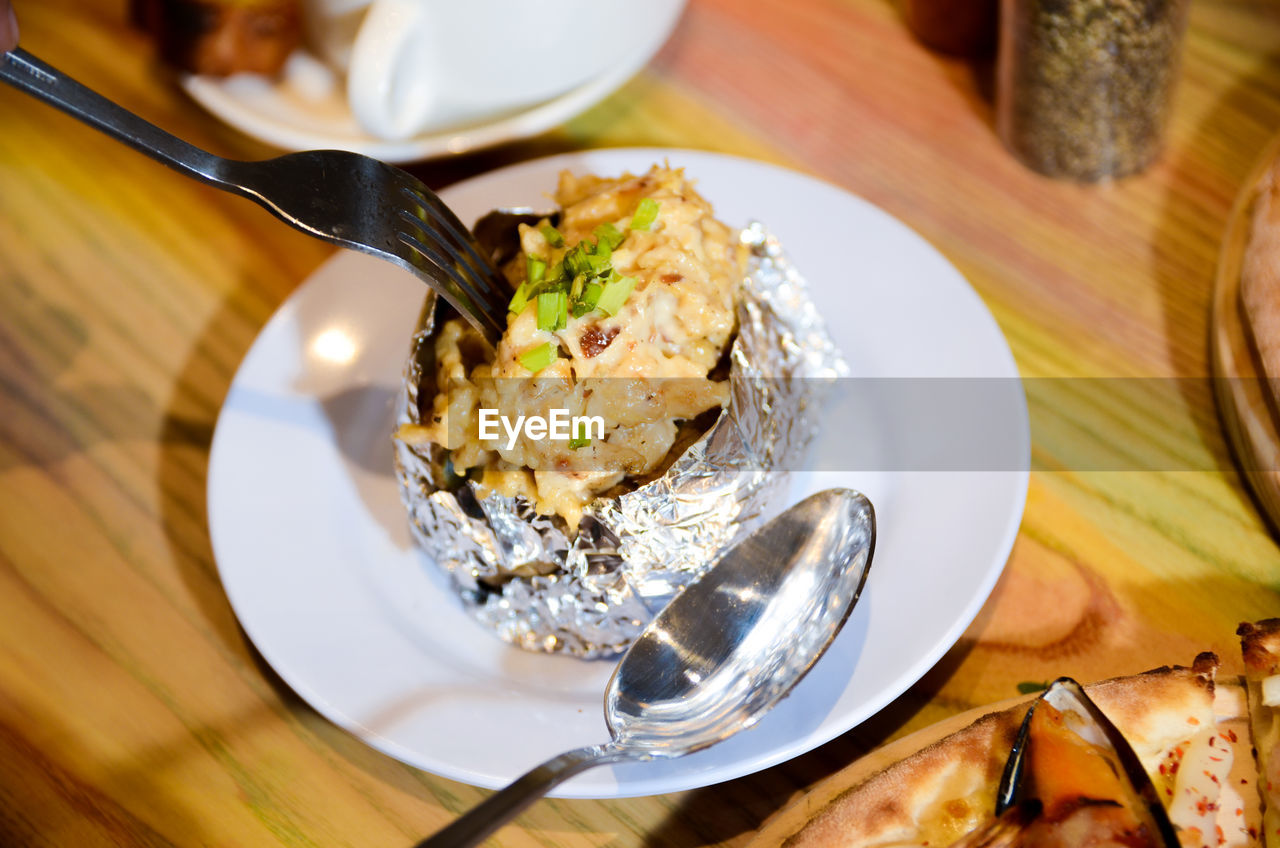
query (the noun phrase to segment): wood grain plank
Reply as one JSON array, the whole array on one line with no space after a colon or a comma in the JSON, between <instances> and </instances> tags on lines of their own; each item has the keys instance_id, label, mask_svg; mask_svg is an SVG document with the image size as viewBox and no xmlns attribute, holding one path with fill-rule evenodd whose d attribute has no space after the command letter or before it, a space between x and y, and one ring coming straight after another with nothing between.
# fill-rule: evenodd
<instances>
[{"instance_id":1,"label":"wood grain plank","mask_svg":"<svg viewBox=\"0 0 1280 848\"><path fill-rule=\"evenodd\" d=\"M795 761L713 788L652 798L539 803L495 841L507 846L742 846L770 812L872 747L965 709L1012 695L1018 682L1070 673L1089 680L1181 660L1206 646L1232 661L1234 623L1280 612L1280 556L1231 462L1208 382L1207 321L1220 239L1236 192L1280 118L1280 9L1259 0L1208 0L1194 5L1166 154L1149 172L1110 187L1056 183L1025 171L993 134L986 70L929 53L909 37L894 5L877 0L692 0L675 36L643 73L596 107L539 138L413 169L435 186L535 155L582 147L638 144L692 147L749 156L810 172L879 204L932 241L973 283L1003 329L1040 410L1033 435L1037 463L1020 538L997 590L959 643L929 675L868 724ZM413 770L360 744L307 708L257 657L238 628L216 577L204 514L208 448L217 411L240 359L269 315L330 253L247 202L197 185L6 88L0 96L0 657L0 842L16 845L409 845L487 793ZM18 0L24 46L183 137L223 155L257 159L273 152L200 112L155 61L147 40L124 25L126 0ZM1076 467L1087 432L1136 469L1097 471ZM1103 378L1185 378L1180 390L1098 387L1083 393L1070 381Z\"/></svg>"}]
</instances>

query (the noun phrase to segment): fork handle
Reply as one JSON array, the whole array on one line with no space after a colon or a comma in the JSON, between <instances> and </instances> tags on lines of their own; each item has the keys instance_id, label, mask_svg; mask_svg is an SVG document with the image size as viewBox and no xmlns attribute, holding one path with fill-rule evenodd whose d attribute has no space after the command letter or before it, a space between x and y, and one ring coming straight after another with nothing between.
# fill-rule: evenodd
<instances>
[{"instance_id":1,"label":"fork handle","mask_svg":"<svg viewBox=\"0 0 1280 848\"><path fill-rule=\"evenodd\" d=\"M178 171L207 183L243 194L242 190L227 180L225 174L229 161L200 149L174 136L100 95L22 49L16 48L0 56L0 79L98 129Z\"/></svg>"}]
</instances>

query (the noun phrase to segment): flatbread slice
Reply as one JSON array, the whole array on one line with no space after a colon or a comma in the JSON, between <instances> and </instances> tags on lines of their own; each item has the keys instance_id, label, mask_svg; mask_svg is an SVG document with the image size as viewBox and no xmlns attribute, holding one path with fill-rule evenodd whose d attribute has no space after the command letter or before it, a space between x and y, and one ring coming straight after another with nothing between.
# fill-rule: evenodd
<instances>
[{"instance_id":1,"label":"flatbread slice","mask_svg":"<svg viewBox=\"0 0 1280 848\"><path fill-rule=\"evenodd\" d=\"M1280 619L1273 618L1251 623L1242 623L1238 629L1246 672L1248 703L1253 744L1257 759L1258 786L1263 808L1262 823L1265 843L1280 847Z\"/></svg>"},{"instance_id":2,"label":"flatbread slice","mask_svg":"<svg viewBox=\"0 0 1280 848\"><path fill-rule=\"evenodd\" d=\"M1186 848L1258 848L1261 844L1261 815L1256 776L1257 770L1252 750L1246 694L1242 679L1217 680L1214 689L1214 724L1175 749L1157 769L1164 784L1157 783L1166 799L1170 817L1177 828L1180 844Z\"/></svg>"},{"instance_id":3,"label":"flatbread slice","mask_svg":"<svg viewBox=\"0 0 1280 848\"><path fill-rule=\"evenodd\" d=\"M1183 847L1228 846L1257 848L1257 804L1244 797L1252 790L1252 764L1244 722L1244 701L1238 684L1215 687L1218 657L1208 653L1198 656L1191 667L1165 667L1138 675L1108 680L1086 687L1088 694L1129 741L1167 806ZM1029 703L1025 701L991 713L861 780L786 833L776 827L766 827L751 848L782 845L792 848L896 848L950 845L990 819L1005 760Z\"/></svg>"}]
</instances>

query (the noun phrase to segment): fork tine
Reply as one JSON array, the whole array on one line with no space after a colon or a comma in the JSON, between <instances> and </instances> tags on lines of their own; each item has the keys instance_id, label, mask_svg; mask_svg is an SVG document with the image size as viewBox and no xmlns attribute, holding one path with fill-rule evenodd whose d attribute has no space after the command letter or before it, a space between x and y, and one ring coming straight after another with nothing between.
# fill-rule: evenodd
<instances>
[{"instance_id":1,"label":"fork tine","mask_svg":"<svg viewBox=\"0 0 1280 848\"><path fill-rule=\"evenodd\" d=\"M441 292L462 314L474 316L484 325L478 328L491 343L496 344L505 330L505 323L489 309L484 308L485 303L478 300L467 284L467 279L460 275L455 264L446 260L441 254L412 234L402 232L397 234L401 242L413 250L410 257L403 257L421 271L430 277L432 282L444 287ZM505 304L500 317L505 318Z\"/></svg>"},{"instance_id":2,"label":"fork tine","mask_svg":"<svg viewBox=\"0 0 1280 848\"><path fill-rule=\"evenodd\" d=\"M445 295L451 302L462 301L453 305L461 310L465 309L466 313L488 318L490 314L481 309L470 289L461 284L460 278L449 270L449 266L433 249L413 236L405 233L397 233L397 240L410 249L406 251L395 251L395 256L429 278L426 282L440 293Z\"/></svg>"},{"instance_id":3,"label":"fork tine","mask_svg":"<svg viewBox=\"0 0 1280 848\"><path fill-rule=\"evenodd\" d=\"M462 248L471 260L470 264L485 283L494 287L496 295L503 296L505 290L501 276L493 266L490 258L482 255L477 246L469 228L459 220L454 212L423 184L405 173L401 187L401 191L422 208L454 243Z\"/></svg>"},{"instance_id":4,"label":"fork tine","mask_svg":"<svg viewBox=\"0 0 1280 848\"><path fill-rule=\"evenodd\" d=\"M460 238L434 216L430 208L418 204L415 209L416 214L403 214L404 221L423 235L423 241L437 243L449 252L461 272L469 274L474 281L473 286L483 301L491 305L496 313L504 312L511 293L509 286L489 261L480 256L470 240Z\"/></svg>"},{"instance_id":5,"label":"fork tine","mask_svg":"<svg viewBox=\"0 0 1280 848\"><path fill-rule=\"evenodd\" d=\"M463 242L473 242L470 230L444 202L422 182L406 172L400 170L400 189L421 205L435 213L442 226L456 239Z\"/></svg>"},{"instance_id":6,"label":"fork tine","mask_svg":"<svg viewBox=\"0 0 1280 848\"><path fill-rule=\"evenodd\" d=\"M492 286L486 286L478 279L456 246L424 225L407 210L398 211L403 222L410 225L396 234L401 240L423 254L466 291L471 300L484 307L485 313L491 316L498 325L503 324L507 314L507 297L495 296Z\"/></svg>"},{"instance_id":7,"label":"fork tine","mask_svg":"<svg viewBox=\"0 0 1280 848\"><path fill-rule=\"evenodd\" d=\"M495 289L495 283L478 274L472 262L468 260L467 252L453 241L432 228L425 222L407 210L400 209L399 216L411 229L410 233L422 243L436 245L448 255L447 259L437 255L432 257L433 261L449 265L466 278L464 283L472 292L474 299L487 307L489 312L496 317L505 315L509 294Z\"/></svg>"}]
</instances>

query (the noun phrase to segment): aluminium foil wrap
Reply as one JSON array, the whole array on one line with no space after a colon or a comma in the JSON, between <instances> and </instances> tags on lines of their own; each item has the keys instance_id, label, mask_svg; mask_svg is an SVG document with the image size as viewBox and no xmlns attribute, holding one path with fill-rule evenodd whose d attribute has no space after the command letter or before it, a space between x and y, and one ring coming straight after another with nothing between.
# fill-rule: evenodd
<instances>
[{"instance_id":1,"label":"aluminium foil wrap","mask_svg":"<svg viewBox=\"0 0 1280 848\"><path fill-rule=\"evenodd\" d=\"M808 293L806 283L767 228L755 222L740 233L752 253L739 308L739 329L730 353L731 400L710 429L680 455L660 477L617 497L599 498L588 506L575 536L556 518L536 514L525 498L480 494L470 481L444 489L444 451L441 447L395 441L397 474L415 540L448 578L466 607L501 638L523 648L591 658L621 653L641 631L653 615L735 542L781 508L789 483L789 470L797 468L819 422L822 387L848 371ZM430 296L414 338L397 411L397 423L416 423L423 348L431 344L434 310Z\"/></svg>"}]
</instances>

